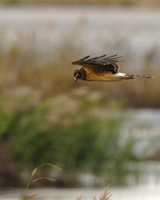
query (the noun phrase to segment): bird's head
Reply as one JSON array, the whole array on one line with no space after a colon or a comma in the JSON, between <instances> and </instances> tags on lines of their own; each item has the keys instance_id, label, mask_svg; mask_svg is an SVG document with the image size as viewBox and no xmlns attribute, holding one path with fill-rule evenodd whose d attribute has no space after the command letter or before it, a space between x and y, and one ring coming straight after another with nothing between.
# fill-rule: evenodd
<instances>
[{"instance_id":1,"label":"bird's head","mask_svg":"<svg viewBox=\"0 0 160 200\"><path fill-rule=\"evenodd\" d=\"M80 70L78 69L77 68L74 72L74 79L77 83L77 80L82 78L82 74Z\"/></svg>"}]
</instances>

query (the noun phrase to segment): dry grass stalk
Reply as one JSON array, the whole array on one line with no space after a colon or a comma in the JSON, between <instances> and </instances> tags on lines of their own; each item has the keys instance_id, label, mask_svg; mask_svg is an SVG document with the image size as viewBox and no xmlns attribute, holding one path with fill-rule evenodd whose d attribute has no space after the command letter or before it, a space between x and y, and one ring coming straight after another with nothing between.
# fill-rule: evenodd
<instances>
[{"instance_id":1,"label":"dry grass stalk","mask_svg":"<svg viewBox=\"0 0 160 200\"><path fill-rule=\"evenodd\" d=\"M111 196L110 192L108 192L108 189L110 185L109 183L106 189L105 189L103 193L101 193L99 199L97 200L109 200ZM76 198L76 200L81 200L82 198L82 194L81 196ZM92 199L95 200L96 200L96 196Z\"/></svg>"},{"instance_id":2,"label":"dry grass stalk","mask_svg":"<svg viewBox=\"0 0 160 200\"><path fill-rule=\"evenodd\" d=\"M81 196L76 198L76 200L81 200L82 198L82 194Z\"/></svg>"},{"instance_id":3,"label":"dry grass stalk","mask_svg":"<svg viewBox=\"0 0 160 200\"><path fill-rule=\"evenodd\" d=\"M109 199L111 195L109 191L108 193L108 189L110 185L109 183L107 187L101 195L100 194L99 200L109 200Z\"/></svg>"}]
</instances>

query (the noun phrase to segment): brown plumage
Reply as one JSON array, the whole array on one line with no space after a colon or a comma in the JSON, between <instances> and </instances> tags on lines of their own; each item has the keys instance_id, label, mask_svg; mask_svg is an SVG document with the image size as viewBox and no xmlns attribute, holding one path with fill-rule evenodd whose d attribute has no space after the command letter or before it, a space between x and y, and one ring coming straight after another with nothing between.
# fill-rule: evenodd
<instances>
[{"instance_id":1,"label":"brown plumage","mask_svg":"<svg viewBox=\"0 0 160 200\"><path fill-rule=\"evenodd\" d=\"M153 76L149 76L137 75L122 73L119 72L119 67L118 63L123 61L121 60L122 56L118 56L116 55L118 54L107 57L105 56L107 55L103 55L99 57L89 58L91 56L87 56L77 61L72 62L73 65L79 65L83 66L79 69L76 69L74 72L74 80L76 81L79 79L89 81L119 81L124 80L133 79L137 77L144 78L154 78Z\"/></svg>"}]
</instances>

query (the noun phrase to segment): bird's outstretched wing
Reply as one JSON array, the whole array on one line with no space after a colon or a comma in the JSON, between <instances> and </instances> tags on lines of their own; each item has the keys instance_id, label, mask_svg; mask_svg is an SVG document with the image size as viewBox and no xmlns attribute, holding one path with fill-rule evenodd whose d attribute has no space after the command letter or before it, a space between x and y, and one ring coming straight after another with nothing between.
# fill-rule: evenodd
<instances>
[{"instance_id":1,"label":"bird's outstretched wing","mask_svg":"<svg viewBox=\"0 0 160 200\"><path fill-rule=\"evenodd\" d=\"M103 55L99 57L89 58L91 56L87 56L79 60L72 62L73 65L80 65L84 67L85 68L89 68L93 71L98 72L96 71L101 72L112 72L114 74L118 72L119 70L119 65L116 63L121 62L122 62L121 58L123 57L121 56L117 56L117 54L107 57L105 56L107 55Z\"/></svg>"}]
</instances>

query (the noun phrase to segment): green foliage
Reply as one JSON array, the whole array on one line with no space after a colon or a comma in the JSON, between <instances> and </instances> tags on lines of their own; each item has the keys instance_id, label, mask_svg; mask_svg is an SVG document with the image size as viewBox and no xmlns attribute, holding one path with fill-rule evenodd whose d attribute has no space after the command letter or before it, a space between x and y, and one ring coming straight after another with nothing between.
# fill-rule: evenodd
<instances>
[{"instance_id":1,"label":"green foliage","mask_svg":"<svg viewBox=\"0 0 160 200\"><path fill-rule=\"evenodd\" d=\"M73 120L71 124L64 125L61 123L57 123L51 124L46 121L47 112L46 103L43 102L28 110L15 114L17 117L17 121L13 116L10 123L8 123L8 129L10 133L9 139L11 148L11 154L14 161L32 166L36 166L45 162L51 162L60 165L69 174L74 174L77 172L91 172L94 174L99 175L106 174L107 177L117 177L114 179L119 180L126 175L127 171L125 166L130 157L131 145L121 147L119 143L120 136L119 134L119 130L123 121L122 119L109 118L104 120L97 117L94 117L84 112L78 121L71 118ZM70 118L69 114L67 118Z\"/></svg>"},{"instance_id":2,"label":"green foliage","mask_svg":"<svg viewBox=\"0 0 160 200\"><path fill-rule=\"evenodd\" d=\"M0 98L0 115L1 121L0 125L1 141L7 140L9 145L11 157L13 162L30 167L35 167L43 163L54 163L62 167L66 173L73 176L78 172L89 172L98 175L106 176L106 180L112 180L116 183L124 178L127 174L126 163L131 159L131 151L132 143L120 146L120 136L119 132L124 119L112 117L110 113L115 112L107 109L110 107L115 107L116 102L112 105L102 100L90 100L88 96L78 99L74 97L70 98L65 94L57 96L45 98L35 104L30 104L31 99L22 95L17 102L17 96L16 99L5 96ZM104 118L92 113L95 108L98 110L105 109L108 116Z\"/></svg>"}]
</instances>

